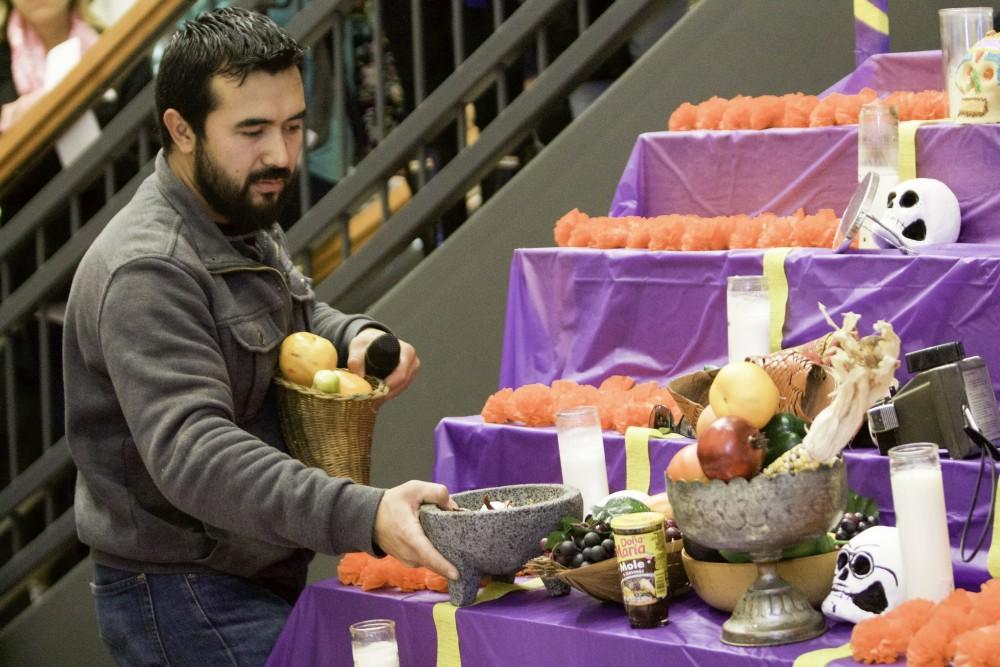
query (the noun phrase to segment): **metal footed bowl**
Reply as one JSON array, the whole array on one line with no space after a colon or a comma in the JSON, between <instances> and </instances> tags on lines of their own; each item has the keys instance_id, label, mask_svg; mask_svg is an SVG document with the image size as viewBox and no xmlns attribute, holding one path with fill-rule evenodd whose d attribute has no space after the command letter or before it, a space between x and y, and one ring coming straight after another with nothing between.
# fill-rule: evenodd
<instances>
[{"instance_id":1,"label":"metal footed bowl","mask_svg":"<svg viewBox=\"0 0 1000 667\"><path fill-rule=\"evenodd\" d=\"M804 595L781 578L775 568L783 549L831 530L842 516L848 494L845 465L842 459L816 470L770 476L759 475L748 481L740 478L727 482L667 482L668 495L679 527L687 537L707 547L748 552L758 568L758 576L737 604L730 619L723 626L722 641L733 645L764 646L803 641L822 634L826 629L822 615L810 606Z\"/></svg>"}]
</instances>

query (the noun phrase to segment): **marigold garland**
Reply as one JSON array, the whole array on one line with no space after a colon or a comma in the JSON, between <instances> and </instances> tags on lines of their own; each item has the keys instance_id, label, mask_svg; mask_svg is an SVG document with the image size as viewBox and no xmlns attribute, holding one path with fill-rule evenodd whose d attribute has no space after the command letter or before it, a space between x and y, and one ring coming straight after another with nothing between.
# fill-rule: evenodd
<instances>
[{"instance_id":1,"label":"marigold garland","mask_svg":"<svg viewBox=\"0 0 1000 667\"><path fill-rule=\"evenodd\" d=\"M840 221L833 209L823 209L809 216L800 208L792 216L780 216L770 213L752 217L747 215L704 217L693 215L663 215L649 218L637 216L615 217L591 217L575 208L555 222L554 237L559 247L585 247L603 249L636 249L686 251L723 250L747 248L802 247L831 248Z\"/></svg>"},{"instance_id":2,"label":"marigold garland","mask_svg":"<svg viewBox=\"0 0 1000 667\"><path fill-rule=\"evenodd\" d=\"M939 604L919 599L908 601L888 612L862 621L854 627L851 639L852 658L866 664L890 664L905 656L908 667L924 667L954 665L958 667L1000 667L1000 580L990 580L982 585L978 594L958 588Z\"/></svg>"},{"instance_id":3,"label":"marigold garland","mask_svg":"<svg viewBox=\"0 0 1000 667\"><path fill-rule=\"evenodd\" d=\"M448 593L447 579L424 567L408 567L394 557L377 558L363 552L345 554L338 565L338 579L345 585L358 586L367 591L389 586L398 588L405 592L428 590Z\"/></svg>"},{"instance_id":4,"label":"marigold garland","mask_svg":"<svg viewBox=\"0 0 1000 667\"><path fill-rule=\"evenodd\" d=\"M480 414L485 422L501 424L515 422L533 427L550 426L555 423L555 413L583 405L594 405L598 408L603 430L615 430L623 434L629 426L647 426L652 408L662 404L670 409L676 420L680 420L682 413L668 390L654 381L638 384L631 376L615 375L604 380L599 387L577 383L571 380L556 380L549 386L539 383L525 385L516 389L506 388L494 393L486 401Z\"/></svg>"},{"instance_id":5,"label":"marigold garland","mask_svg":"<svg viewBox=\"0 0 1000 667\"><path fill-rule=\"evenodd\" d=\"M857 94L833 93L821 99L813 95L806 95L800 92L783 95L745 96L739 95L730 99L715 96L696 105L689 102L681 103L669 117L668 126L669 131L706 130L760 130L772 128L802 128L857 124L861 106L876 99L878 95L872 88L865 88ZM927 90L919 92L901 91L893 92L884 99L885 103L895 105L900 121L944 119L948 117L947 98L944 92L939 90Z\"/></svg>"}]
</instances>

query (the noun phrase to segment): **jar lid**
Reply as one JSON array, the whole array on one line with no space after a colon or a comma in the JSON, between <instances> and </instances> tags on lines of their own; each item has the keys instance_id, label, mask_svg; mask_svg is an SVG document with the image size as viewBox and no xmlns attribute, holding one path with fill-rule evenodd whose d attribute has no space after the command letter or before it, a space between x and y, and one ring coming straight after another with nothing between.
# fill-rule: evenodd
<instances>
[{"instance_id":1,"label":"jar lid","mask_svg":"<svg viewBox=\"0 0 1000 667\"><path fill-rule=\"evenodd\" d=\"M664 515L659 512L651 512L643 512L619 515L612 518L610 524L612 531L645 529L652 528L661 527L664 521Z\"/></svg>"}]
</instances>

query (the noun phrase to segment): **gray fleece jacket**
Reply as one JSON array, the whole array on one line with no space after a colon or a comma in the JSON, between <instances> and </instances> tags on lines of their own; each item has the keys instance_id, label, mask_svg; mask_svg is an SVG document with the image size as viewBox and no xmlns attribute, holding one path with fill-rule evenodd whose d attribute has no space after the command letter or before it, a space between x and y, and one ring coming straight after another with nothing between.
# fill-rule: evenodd
<instances>
[{"instance_id":1,"label":"gray fleece jacket","mask_svg":"<svg viewBox=\"0 0 1000 667\"><path fill-rule=\"evenodd\" d=\"M291 265L279 226L243 241L225 236L192 192L174 175L161 152L154 172L93 243L75 274L68 303L63 343L67 441L78 471L75 505L78 534L100 564L141 572L223 572L272 583L281 588L301 586L311 552L372 551L372 526L383 491L329 476L288 456L281 434L272 385L281 340L292 331L309 330L331 339L345 360L349 341L363 328L383 326L366 317L346 315L315 301L310 281Z\"/></svg>"}]
</instances>

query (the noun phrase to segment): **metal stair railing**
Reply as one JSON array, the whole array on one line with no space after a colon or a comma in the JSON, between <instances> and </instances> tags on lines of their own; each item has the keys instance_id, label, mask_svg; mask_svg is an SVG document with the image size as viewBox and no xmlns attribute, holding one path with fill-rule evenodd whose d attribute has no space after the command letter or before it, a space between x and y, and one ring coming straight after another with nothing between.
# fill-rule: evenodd
<instances>
[{"instance_id":1,"label":"metal stair railing","mask_svg":"<svg viewBox=\"0 0 1000 667\"><path fill-rule=\"evenodd\" d=\"M554 11L567 3L556 0L538 0L525 3L484 42L430 97L343 181L303 216L289 231L288 238L293 253L304 251L332 220L343 219L348 208L370 193L376 183L382 190L383 200L386 177L415 151L422 149L424 139L444 126L464 104L474 100L490 83L498 69L514 61L525 41L535 36L540 74L534 84L510 103L482 133L476 143L466 147L416 194L412 201L384 224L364 247L345 259L341 267L315 287L319 298L350 310L362 308L369 304L350 301L350 293L364 279L380 269L433 222L434 217L465 194L468 189L494 167L498 159L534 128L541 118L609 54L629 38L639 21L654 4L656 0L630 0L615 2L584 31L585 13L581 8L581 29L579 37L550 65L546 64L544 25Z\"/></svg>"},{"instance_id":2,"label":"metal stair railing","mask_svg":"<svg viewBox=\"0 0 1000 667\"><path fill-rule=\"evenodd\" d=\"M53 144L58 133L66 129L74 119L80 115L80 110L91 107L111 83L126 72L135 55L146 50L164 27L170 25L186 10L190 0L140 0L123 16L106 30L96 44L60 82L31 108L31 112L0 136L0 190L17 179L37 157Z\"/></svg>"}]
</instances>

